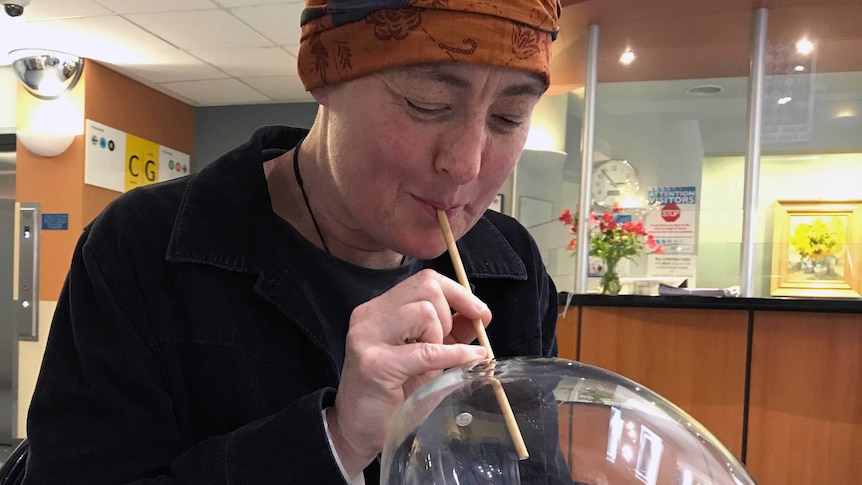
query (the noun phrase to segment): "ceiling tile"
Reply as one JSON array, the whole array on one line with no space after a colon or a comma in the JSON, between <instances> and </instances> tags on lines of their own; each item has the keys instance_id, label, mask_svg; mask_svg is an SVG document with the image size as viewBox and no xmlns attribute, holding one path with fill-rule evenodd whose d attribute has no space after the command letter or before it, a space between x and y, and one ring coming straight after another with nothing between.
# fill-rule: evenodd
<instances>
[{"instance_id":1,"label":"ceiling tile","mask_svg":"<svg viewBox=\"0 0 862 485\"><path fill-rule=\"evenodd\" d=\"M144 1L138 0L97 0L103 5L118 14L125 14L151 12L161 12L191 10L201 10L218 8L218 5L209 0L148 0Z\"/></svg>"},{"instance_id":2,"label":"ceiling tile","mask_svg":"<svg viewBox=\"0 0 862 485\"><path fill-rule=\"evenodd\" d=\"M22 18L27 21L54 19L89 16L104 15L109 15L113 12L90 0L37 0L29 6L25 8L24 14Z\"/></svg>"},{"instance_id":3,"label":"ceiling tile","mask_svg":"<svg viewBox=\"0 0 862 485\"><path fill-rule=\"evenodd\" d=\"M225 7L233 8L234 7L249 6L271 4L277 4L296 3L298 0L214 0L219 4ZM301 2L304 0L299 0Z\"/></svg>"},{"instance_id":4,"label":"ceiling tile","mask_svg":"<svg viewBox=\"0 0 862 485\"><path fill-rule=\"evenodd\" d=\"M224 10L200 10L165 13L135 14L125 16L129 20L178 47L184 49L198 49L232 47L257 47L272 46L270 42Z\"/></svg>"},{"instance_id":5,"label":"ceiling tile","mask_svg":"<svg viewBox=\"0 0 862 485\"><path fill-rule=\"evenodd\" d=\"M164 83L159 85L191 100L201 106L210 106L266 102L272 100L259 92L235 79L225 79L221 80L197 81L186 82Z\"/></svg>"},{"instance_id":6,"label":"ceiling tile","mask_svg":"<svg viewBox=\"0 0 862 485\"><path fill-rule=\"evenodd\" d=\"M119 16L99 16L35 22L28 23L14 41L14 48L34 48L53 49L88 58L110 63L124 62L129 63L145 62L155 52L176 50L174 47Z\"/></svg>"},{"instance_id":7,"label":"ceiling tile","mask_svg":"<svg viewBox=\"0 0 862 485\"><path fill-rule=\"evenodd\" d=\"M294 44L292 44L282 45L282 48L287 52L293 56L298 58L298 54L300 46L299 42Z\"/></svg>"},{"instance_id":8,"label":"ceiling tile","mask_svg":"<svg viewBox=\"0 0 862 485\"><path fill-rule=\"evenodd\" d=\"M314 101L314 99L304 88L299 77L295 75L283 76L248 77L242 78L242 81L277 101Z\"/></svg>"},{"instance_id":9,"label":"ceiling tile","mask_svg":"<svg viewBox=\"0 0 862 485\"><path fill-rule=\"evenodd\" d=\"M118 67L138 77L154 83L221 79L229 77L226 73L182 51L174 49L175 50L156 53L144 63L127 63L121 62L115 63Z\"/></svg>"},{"instance_id":10,"label":"ceiling tile","mask_svg":"<svg viewBox=\"0 0 862 485\"><path fill-rule=\"evenodd\" d=\"M292 3L287 3L238 8L231 10L232 13L260 33L279 45L298 44L301 35L300 22L301 13L304 8L304 1Z\"/></svg>"},{"instance_id":11,"label":"ceiling tile","mask_svg":"<svg viewBox=\"0 0 862 485\"><path fill-rule=\"evenodd\" d=\"M238 77L251 76L283 75L296 74L297 70L296 58L280 48L276 47L262 48L209 49L188 51L193 55L223 70L230 75Z\"/></svg>"}]
</instances>

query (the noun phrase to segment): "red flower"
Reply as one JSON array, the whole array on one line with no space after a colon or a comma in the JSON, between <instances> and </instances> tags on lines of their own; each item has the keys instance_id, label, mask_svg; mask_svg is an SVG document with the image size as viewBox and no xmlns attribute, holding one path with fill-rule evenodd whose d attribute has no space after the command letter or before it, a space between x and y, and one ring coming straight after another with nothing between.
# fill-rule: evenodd
<instances>
[{"instance_id":1,"label":"red flower","mask_svg":"<svg viewBox=\"0 0 862 485\"><path fill-rule=\"evenodd\" d=\"M605 211L602 216L600 223L600 231L612 231L617 228L617 224L614 220L613 216L609 211Z\"/></svg>"},{"instance_id":2,"label":"red flower","mask_svg":"<svg viewBox=\"0 0 862 485\"><path fill-rule=\"evenodd\" d=\"M615 214L624 211L617 206L599 215L590 212L589 219L589 256L597 256L606 261L618 261L623 258L631 258L645 251L657 254L664 254L664 248L657 243L654 236L646 232L643 222L636 222L629 221L618 223L615 219ZM577 230L577 217L567 209L560 212L559 220L568 226L569 232L574 234ZM565 249L570 251L576 248L576 238L572 238Z\"/></svg>"}]
</instances>

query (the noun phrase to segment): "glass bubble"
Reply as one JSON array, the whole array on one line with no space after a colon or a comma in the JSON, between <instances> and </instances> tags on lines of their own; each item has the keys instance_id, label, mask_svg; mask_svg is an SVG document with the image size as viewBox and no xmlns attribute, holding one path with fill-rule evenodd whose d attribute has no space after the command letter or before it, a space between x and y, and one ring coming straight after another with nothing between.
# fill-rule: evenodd
<instances>
[{"instance_id":1,"label":"glass bubble","mask_svg":"<svg viewBox=\"0 0 862 485\"><path fill-rule=\"evenodd\" d=\"M396 413L389 428L382 457L381 483L385 485L414 485L603 484L742 485L755 484L741 463L704 427L680 409L651 390L610 371L561 358L512 358L478 363L448 370L413 393ZM510 405L530 457L520 460L503 417L495 389L501 386Z\"/></svg>"}]
</instances>

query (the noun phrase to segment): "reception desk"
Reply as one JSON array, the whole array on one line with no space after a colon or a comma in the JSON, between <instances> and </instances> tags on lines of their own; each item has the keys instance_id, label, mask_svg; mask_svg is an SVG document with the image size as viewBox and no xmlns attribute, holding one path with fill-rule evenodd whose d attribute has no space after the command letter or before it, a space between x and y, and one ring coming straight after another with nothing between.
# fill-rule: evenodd
<instances>
[{"instance_id":1,"label":"reception desk","mask_svg":"<svg viewBox=\"0 0 862 485\"><path fill-rule=\"evenodd\" d=\"M568 307L562 294L557 334L560 356L602 367L625 376L661 394L700 421L744 462L759 485L862 483L862 301L673 297L574 295Z\"/></svg>"}]
</instances>

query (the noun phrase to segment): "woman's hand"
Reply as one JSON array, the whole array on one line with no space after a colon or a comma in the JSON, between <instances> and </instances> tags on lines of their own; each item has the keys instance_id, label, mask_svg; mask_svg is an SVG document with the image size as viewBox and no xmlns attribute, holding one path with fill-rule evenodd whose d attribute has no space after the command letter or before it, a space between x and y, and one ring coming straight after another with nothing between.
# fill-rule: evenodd
<instances>
[{"instance_id":1,"label":"woman's hand","mask_svg":"<svg viewBox=\"0 0 862 485\"><path fill-rule=\"evenodd\" d=\"M445 369L485 358L486 352L482 347L468 344L477 337L472 323L472 319L481 319L486 326L492 317L486 305L456 282L434 271L426 269L412 276L381 295L357 307L351 315L347 337L345 360L334 408L328 409L327 418L331 439L346 470L351 477L362 471L382 449L388 423L396 410L412 392Z\"/></svg>"}]
</instances>

